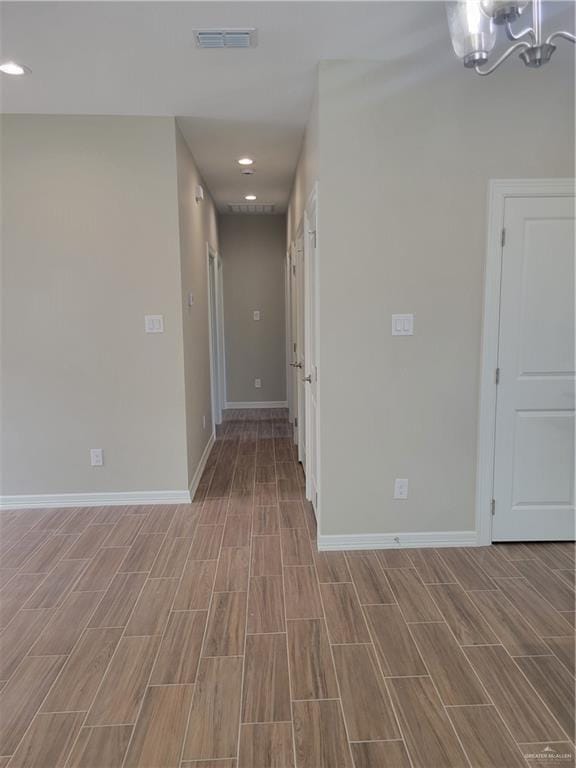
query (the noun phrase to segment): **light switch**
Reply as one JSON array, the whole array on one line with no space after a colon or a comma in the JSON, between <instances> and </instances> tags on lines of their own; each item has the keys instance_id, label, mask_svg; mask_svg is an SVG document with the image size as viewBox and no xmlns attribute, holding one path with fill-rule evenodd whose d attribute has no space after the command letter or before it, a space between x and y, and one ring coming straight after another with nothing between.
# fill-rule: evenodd
<instances>
[{"instance_id":1,"label":"light switch","mask_svg":"<svg viewBox=\"0 0 576 768\"><path fill-rule=\"evenodd\" d=\"M403 500L408 499L408 479L396 478L394 485L394 499Z\"/></svg>"},{"instance_id":2,"label":"light switch","mask_svg":"<svg viewBox=\"0 0 576 768\"><path fill-rule=\"evenodd\" d=\"M261 388L262 384L261 385L261 380L260 378L256 378L254 381L254 384L255 388Z\"/></svg>"},{"instance_id":3,"label":"light switch","mask_svg":"<svg viewBox=\"0 0 576 768\"><path fill-rule=\"evenodd\" d=\"M414 335L414 314L392 314L392 336L399 336Z\"/></svg>"},{"instance_id":4,"label":"light switch","mask_svg":"<svg viewBox=\"0 0 576 768\"><path fill-rule=\"evenodd\" d=\"M145 333L164 333L164 328L163 315L145 315Z\"/></svg>"},{"instance_id":5,"label":"light switch","mask_svg":"<svg viewBox=\"0 0 576 768\"><path fill-rule=\"evenodd\" d=\"M258 310L254 310L253 313L253 320L256 321L260 321L260 311Z\"/></svg>"}]
</instances>

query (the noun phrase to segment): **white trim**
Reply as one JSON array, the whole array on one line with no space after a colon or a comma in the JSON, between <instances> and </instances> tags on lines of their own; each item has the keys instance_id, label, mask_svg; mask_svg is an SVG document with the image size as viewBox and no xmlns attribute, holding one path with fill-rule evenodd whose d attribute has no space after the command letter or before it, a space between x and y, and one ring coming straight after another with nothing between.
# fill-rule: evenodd
<instances>
[{"instance_id":1,"label":"white trim","mask_svg":"<svg viewBox=\"0 0 576 768\"><path fill-rule=\"evenodd\" d=\"M288 408L288 401L241 401L237 402L225 402L225 409L263 409L272 408L270 409Z\"/></svg>"},{"instance_id":2,"label":"white trim","mask_svg":"<svg viewBox=\"0 0 576 768\"><path fill-rule=\"evenodd\" d=\"M318 535L318 551L361 550L441 547L472 547L478 545L476 531L422 532L380 534Z\"/></svg>"},{"instance_id":3,"label":"white trim","mask_svg":"<svg viewBox=\"0 0 576 768\"><path fill-rule=\"evenodd\" d=\"M190 499L193 499L199 484L211 451L215 441L215 435L213 432L206 445L189 486L189 493Z\"/></svg>"},{"instance_id":4,"label":"white trim","mask_svg":"<svg viewBox=\"0 0 576 768\"><path fill-rule=\"evenodd\" d=\"M207 296L210 376L212 428L222 422L222 411L226 397L225 386L225 361L224 342L223 289L221 276L222 264L218 251L212 247L210 243L206 241ZM211 275L211 263L214 283L212 296Z\"/></svg>"},{"instance_id":5,"label":"white trim","mask_svg":"<svg viewBox=\"0 0 576 768\"><path fill-rule=\"evenodd\" d=\"M493 476L495 443L496 395L495 372L498 362L501 262L501 234L504 223L505 200L509 197L551 196L574 196L574 180L560 179L523 179L493 180L489 182L488 201L488 226L484 297L479 414L476 485L476 528L479 546L490 544L492 540L492 526L491 503L493 495Z\"/></svg>"},{"instance_id":6,"label":"white trim","mask_svg":"<svg viewBox=\"0 0 576 768\"><path fill-rule=\"evenodd\" d=\"M158 491L148 491L92 493L43 494L25 495L8 495L0 496L0 509L79 507L124 505L171 504L185 504L190 503L191 498L188 490L160 490Z\"/></svg>"}]
</instances>

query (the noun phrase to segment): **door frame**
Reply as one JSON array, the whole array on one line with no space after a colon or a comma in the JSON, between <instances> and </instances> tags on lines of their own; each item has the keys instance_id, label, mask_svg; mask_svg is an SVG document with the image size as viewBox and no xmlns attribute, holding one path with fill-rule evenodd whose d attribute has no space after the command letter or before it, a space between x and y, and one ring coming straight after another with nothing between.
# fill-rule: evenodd
<instances>
[{"instance_id":1,"label":"door frame","mask_svg":"<svg viewBox=\"0 0 576 768\"><path fill-rule=\"evenodd\" d=\"M574 196L574 179L567 178L545 179L506 179L490 180L488 192L488 220L486 262L485 266L480 379L476 488L476 530L477 546L492 544L492 505L494 482L497 390L496 373L498 357L500 314L500 295L505 204L507 198L528 197Z\"/></svg>"},{"instance_id":2,"label":"door frame","mask_svg":"<svg viewBox=\"0 0 576 768\"><path fill-rule=\"evenodd\" d=\"M209 336L209 348L212 430L215 431L215 426L222 423L222 414L226 401L226 379L224 337L224 317L222 261L217 250L207 242L206 247L208 326ZM212 273L214 277L214 291L215 307L212 306Z\"/></svg>"},{"instance_id":3,"label":"door frame","mask_svg":"<svg viewBox=\"0 0 576 768\"><path fill-rule=\"evenodd\" d=\"M295 277L296 301L296 331L297 361L303 367L293 369L295 373L296 389L296 415L298 422L296 430L298 451L298 459L305 468L307 447L306 442L306 402L305 387L302 381L306 351L305 344L305 223L303 215L298 226L294 246L294 263L296 267Z\"/></svg>"}]
</instances>

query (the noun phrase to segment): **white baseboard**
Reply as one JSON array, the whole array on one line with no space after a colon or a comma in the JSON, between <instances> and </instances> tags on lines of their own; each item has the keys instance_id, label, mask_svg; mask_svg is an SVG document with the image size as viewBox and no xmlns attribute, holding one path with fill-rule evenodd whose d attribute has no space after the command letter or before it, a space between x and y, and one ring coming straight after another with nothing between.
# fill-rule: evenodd
<instances>
[{"instance_id":1,"label":"white baseboard","mask_svg":"<svg viewBox=\"0 0 576 768\"><path fill-rule=\"evenodd\" d=\"M469 547L478 545L476 530L470 531L422 532L387 534L318 535L318 547L319 551L342 550L356 550L441 547Z\"/></svg>"},{"instance_id":2,"label":"white baseboard","mask_svg":"<svg viewBox=\"0 0 576 768\"><path fill-rule=\"evenodd\" d=\"M147 491L94 493L45 494L22 495L6 495L0 496L0 509L45 508L130 505L165 504L181 504L190 503L190 494L188 490Z\"/></svg>"},{"instance_id":3,"label":"white baseboard","mask_svg":"<svg viewBox=\"0 0 576 768\"><path fill-rule=\"evenodd\" d=\"M288 401L242 401L240 402L225 402L225 409L265 409L269 408L273 409L286 408L288 407Z\"/></svg>"},{"instance_id":4,"label":"white baseboard","mask_svg":"<svg viewBox=\"0 0 576 768\"><path fill-rule=\"evenodd\" d=\"M199 484L209 456L212 448L215 442L215 435L213 432L204 450L192 479L190 483L189 490L190 499L193 499Z\"/></svg>"}]
</instances>

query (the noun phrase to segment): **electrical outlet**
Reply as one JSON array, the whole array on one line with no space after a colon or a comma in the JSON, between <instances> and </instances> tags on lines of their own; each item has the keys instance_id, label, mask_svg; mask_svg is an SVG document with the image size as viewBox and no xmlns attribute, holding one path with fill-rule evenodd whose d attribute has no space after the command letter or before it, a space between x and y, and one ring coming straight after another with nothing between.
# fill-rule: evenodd
<instances>
[{"instance_id":1,"label":"electrical outlet","mask_svg":"<svg viewBox=\"0 0 576 768\"><path fill-rule=\"evenodd\" d=\"M261 388L262 384L261 380L260 378L256 378L254 381L254 384L255 388Z\"/></svg>"},{"instance_id":2,"label":"electrical outlet","mask_svg":"<svg viewBox=\"0 0 576 768\"><path fill-rule=\"evenodd\" d=\"M254 310L253 313L253 320L256 321L260 321L260 311L258 310Z\"/></svg>"},{"instance_id":3,"label":"electrical outlet","mask_svg":"<svg viewBox=\"0 0 576 768\"><path fill-rule=\"evenodd\" d=\"M408 498L408 479L402 479L396 478L394 485L394 499L398 499L403 500Z\"/></svg>"},{"instance_id":4,"label":"electrical outlet","mask_svg":"<svg viewBox=\"0 0 576 768\"><path fill-rule=\"evenodd\" d=\"M98 467L103 466L103 450L99 448L90 449L90 458L92 467Z\"/></svg>"}]
</instances>

